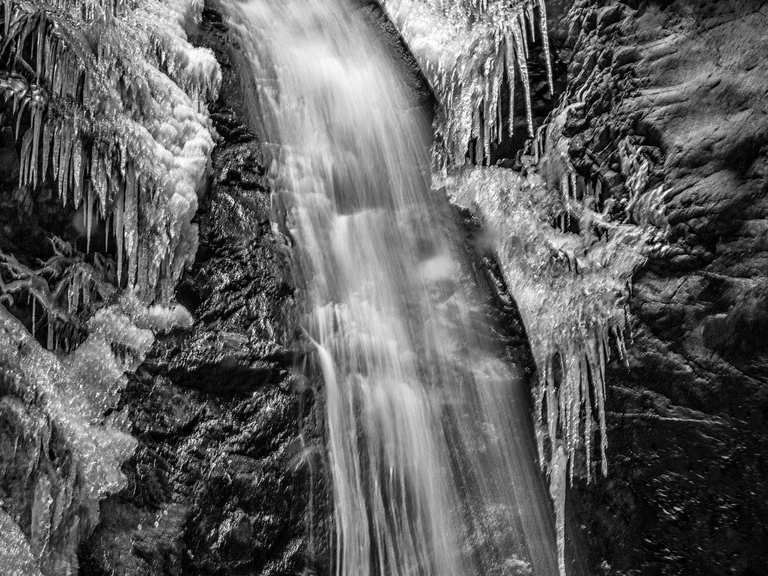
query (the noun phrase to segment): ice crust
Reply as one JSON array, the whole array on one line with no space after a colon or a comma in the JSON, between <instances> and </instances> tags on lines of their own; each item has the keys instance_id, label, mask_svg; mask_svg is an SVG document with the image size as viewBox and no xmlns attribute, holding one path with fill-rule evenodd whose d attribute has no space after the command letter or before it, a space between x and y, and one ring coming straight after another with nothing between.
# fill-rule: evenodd
<instances>
[{"instance_id":1,"label":"ice crust","mask_svg":"<svg viewBox=\"0 0 768 576\"><path fill-rule=\"evenodd\" d=\"M40 440L43 451L53 429L72 453L73 471L52 473L31 460L27 472L34 480L30 518L9 516L15 504L0 503L0 563L16 576L77 573L77 536L97 524L100 499L125 487L121 466L137 446L118 412L105 417L115 405L127 375L140 365L158 333L192 326L192 316L181 306L168 304L183 269L195 259L198 227L192 222L215 140L205 103L215 99L222 77L212 51L191 46L186 32L202 15L200 0L8 0L0 5L0 28L9 53L23 55L27 66L0 71L1 112L11 115L21 149L19 186L34 191L43 185L52 185L62 204L80 210L89 244L98 223L103 221L117 248L117 286L107 286L97 272L105 256L95 253L87 263L81 255L61 251L66 244L53 237L55 256L36 270L18 261L13 254L0 254L0 378L12 394L4 398L6 412L16 415L22 430ZM47 314L49 331L48 350L3 306L23 297L31 299L33 322ZM85 328L85 341L61 347L54 329L73 320ZM80 525L63 526L66 509L84 510ZM67 550L54 550L49 540L64 529ZM65 279L48 287L52 277Z\"/></svg>"}]
</instances>

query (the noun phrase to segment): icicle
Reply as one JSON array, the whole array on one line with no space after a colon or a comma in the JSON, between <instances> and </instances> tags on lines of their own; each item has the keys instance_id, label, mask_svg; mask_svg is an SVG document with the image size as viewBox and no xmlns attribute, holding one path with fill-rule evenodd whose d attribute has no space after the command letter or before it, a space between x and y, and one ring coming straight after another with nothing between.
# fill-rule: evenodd
<instances>
[{"instance_id":1,"label":"icicle","mask_svg":"<svg viewBox=\"0 0 768 576\"><path fill-rule=\"evenodd\" d=\"M73 144L71 130L69 125L65 125L64 130L62 147L61 151L62 155L60 159L58 179L60 198L67 199L70 181L71 167L71 155ZM64 202L66 206L66 199Z\"/></svg>"},{"instance_id":2,"label":"icicle","mask_svg":"<svg viewBox=\"0 0 768 576\"><path fill-rule=\"evenodd\" d=\"M500 101L496 108L497 112L496 117L496 141L499 145L502 141L503 131L502 126L503 128L503 113Z\"/></svg>"},{"instance_id":3,"label":"icicle","mask_svg":"<svg viewBox=\"0 0 768 576\"><path fill-rule=\"evenodd\" d=\"M108 182L107 171L104 158L100 155L98 157L94 155L96 159L95 163L97 167L95 178L92 174L92 179L96 184L96 190L98 197L100 208L100 213L102 217L106 217L106 211L108 188Z\"/></svg>"},{"instance_id":4,"label":"icicle","mask_svg":"<svg viewBox=\"0 0 768 576\"><path fill-rule=\"evenodd\" d=\"M90 246L93 222L93 186L89 184L86 187L86 200L84 208L86 216L86 253L90 253Z\"/></svg>"},{"instance_id":5,"label":"icicle","mask_svg":"<svg viewBox=\"0 0 768 576\"><path fill-rule=\"evenodd\" d=\"M42 176L45 180L49 166L52 139L52 127L50 122L45 122L43 125L42 150Z\"/></svg>"},{"instance_id":6,"label":"icicle","mask_svg":"<svg viewBox=\"0 0 768 576\"><path fill-rule=\"evenodd\" d=\"M19 187L22 188L26 187L29 181L29 158L30 154L29 150L31 146L31 137L28 131L22 140L20 160L19 183Z\"/></svg>"},{"instance_id":7,"label":"icicle","mask_svg":"<svg viewBox=\"0 0 768 576\"><path fill-rule=\"evenodd\" d=\"M484 88L483 99L483 125L481 126L482 132L481 136L482 140L483 157L480 164L486 164L486 159L490 159L490 143L491 137L489 129L491 125L491 94L490 96L492 79L491 70L492 63L490 58L484 63L484 75L485 79L483 87Z\"/></svg>"},{"instance_id":8,"label":"icicle","mask_svg":"<svg viewBox=\"0 0 768 576\"><path fill-rule=\"evenodd\" d=\"M84 165L82 154L82 143L79 137L76 134L73 146L72 159L74 179L74 207L76 210L79 206L81 201L83 189L83 173Z\"/></svg>"},{"instance_id":9,"label":"icicle","mask_svg":"<svg viewBox=\"0 0 768 576\"><path fill-rule=\"evenodd\" d=\"M546 2L545 0L537 0L537 5L539 9L540 19L540 29L545 57L548 82L550 96L554 95L554 83L552 65L551 53L549 41Z\"/></svg>"},{"instance_id":10,"label":"icicle","mask_svg":"<svg viewBox=\"0 0 768 576\"><path fill-rule=\"evenodd\" d=\"M61 124L57 122L53 128L52 142L53 140L52 161L52 170L54 178L58 178L61 149L61 138L60 136Z\"/></svg>"},{"instance_id":11,"label":"icicle","mask_svg":"<svg viewBox=\"0 0 768 576\"><path fill-rule=\"evenodd\" d=\"M123 221L125 188L125 181L123 184L117 196L114 211L114 216L113 221L116 241L117 257L117 284L119 288L122 284L123 255L124 237Z\"/></svg>"},{"instance_id":12,"label":"icicle","mask_svg":"<svg viewBox=\"0 0 768 576\"><path fill-rule=\"evenodd\" d=\"M513 44L509 41L509 37L505 38L506 52L507 74L508 75L510 104L509 105L509 121L508 133L511 138L514 134L514 117L515 95L515 63L516 63Z\"/></svg>"},{"instance_id":13,"label":"icicle","mask_svg":"<svg viewBox=\"0 0 768 576\"><path fill-rule=\"evenodd\" d=\"M41 48L44 44L46 21L44 18L40 18L38 24L37 30L36 55L36 70L35 68L37 82L39 83L42 77L43 71L43 56L44 52Z\"/></svg>"},{"instance_id":14,"label":"icicle","mask_svg":"<svg viewBox=\"0 0 768 576\"><path fill-rule=\"evenodd\" d=\"M37 188L39 179L38 176L40 141L42 133L42 112L36 105L33 109L31 130L33 135L32 138L32 148L30 160L30 164L32 172L32 179L33 187Z\"/></svg>"},{"instance_id":15,"label":"icicle","mask_svg":"<svg viewBox=\"0 0 768 576\"><path fill-rule=\"evenodd\" d=\"M504 68L504 57L503 54L494 59L493 68L491 77L489 115L489 125L493 127L495 131L497 141L500 141L499 131L501 114L501 105L499 96L503 80ZM489 132L489 140L494 135ZM490 150L489 152L489 160L490 158Z\"/></svg>"},{"instance_id":16,"label":"icicle","mask_svg":"<svg viewBox=\"0 0 768 576\"><path fill-rule=\"evenodd\" d=\"M568 459L561 443L558 443L556 449L553 449L553 454L550 473L550 494L554 504L556 520L556 536L558 555L558 567L560 576L566 576L565 549L565 503L567 486L566 483L566 474L568 463Z\"/></svg>"},{"instance_id":17,"label":"icicle","mask_svg":"<svg viewBox=\"0 0 768 576\"><path fill-rule=\"evenodd\" d=\"M524 89L528 130L530 136L533 137L533 130L532 107L530 89L530 84L527 66L525 61L527 48L526 50L522 32L520 29L519 21L515 21L512 25L512 34L514 39L518 66L520 72L521 80Z\"/></svg>"},{"instance_id":18,"label":"icicle","mask_svg":"<svg viewBox=\"0 0 768 576\"><path fill-rule=\"evenodd\" d=\"M535 22L534 13L534 7L533 3L529 1L526 6L526 14L525 18L527 22L529 29L531 38L530 39L532 43L536 42ZM544 29L543 28L542 33Z\"/></svg>"},{"instance_id":19,"label":"icicle","mask_svg":"<svg viewBox=\"0 0 768 576\"><path fill-rule=\"evenodd\" d=\"M48 350L54 350L54 330L53 319L49 312L47 319L47 339L46 346Z\"/></svg>"},{"instance_id":20,"label":"icicle","mask_svg":"<svg viewBox=\"0 0 768 576\"><path fill-rule=\"evenodd\" d=\"M582 395L584 399L585 417L585 430L584 434L586 459L587 483L591 481L592 431L592 402L590 399L590 380L585 374L581 381L582 389Z\"/></svg>"},{"instance_id":21,"label":"icicle","mask_svg":"<svg viewBox=\"0 0 768 576\"><path fill-rule=\"evenodd\" d=\"M525 14L522 10L517 16L516 21L516 26L519 31L521 35L521 40L522 52L524 56L526 63L526 70L527 68L527 60L529 57L529 47L528 49L529 41L527 32L526 19Z\"/></svg>"},{"instance_id":22,"label":"icicle","mask_svg":"<svg viewBox=\"0 0 768 576\"><path fill-rule=\"evenodd\" d=\"M599 354L600 368L593 382L593 386L596 396L596 403L597 401L601 441L601 456L602 472L604 476L607 475L607 430L605 408L605 362L608 352L608 345L606 336L601 333L602 346L603 352Z\"/></svg>"},{"instance_id":23,"label":"icicle","mask_svg":"<svg viewBox=\"0 0 768 576\"><path fill-rule=\"evenodd\" d=\"M133 166L129 164L127 172L126 184L126 188L124 196L124 237L128 270L127 282L129 287L135 285L137 266L138 230L137 197L138 191L137 178Z\"/></svg>"}]
</instances>

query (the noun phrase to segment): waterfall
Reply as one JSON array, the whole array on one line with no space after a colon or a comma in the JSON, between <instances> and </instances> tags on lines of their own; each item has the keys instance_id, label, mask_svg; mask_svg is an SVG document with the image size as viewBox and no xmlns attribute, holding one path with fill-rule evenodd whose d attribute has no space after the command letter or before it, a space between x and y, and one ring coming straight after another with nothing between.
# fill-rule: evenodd
<instances>
[{"instance_id":1,"label":"waterfall","mask_svg":"<svg viewBox=\"0 0 768 576\"><path fill-rule=\"evenodd\" d=\"M333 570L337 576L417 576L521 575L553 576L558 573L551 505L537 468L526 384L491 327L445 200L429 190L429 118L413 102L398 62L369 17L371 9L354 0L247 0L227 7L233 28L239 33L239 51L252 70L252 113L274 159L271 174L288 229L296 244L300 270L306 289L307 311L303 326L317 349L317 366L323 378L334 515Z\"/></svg>"}]
</instances>

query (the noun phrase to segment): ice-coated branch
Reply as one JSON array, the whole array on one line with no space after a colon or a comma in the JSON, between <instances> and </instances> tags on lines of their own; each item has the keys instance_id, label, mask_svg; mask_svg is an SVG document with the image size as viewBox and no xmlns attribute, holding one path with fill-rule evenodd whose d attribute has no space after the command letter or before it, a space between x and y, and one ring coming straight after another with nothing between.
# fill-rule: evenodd
<instances>
[{"instance_id":1,"label":"ice-coated branch","mask_svg":"<svg viewBox=\"0 0 768 576\"><path fill-rule=\"evenodd\" d=\"M82 254L75 251L68 243L54 236L51 240L54 255L34 269L21 263L14 256L0 252L0 304L12 306L16 297L26 294L32 304L32 333L35 334L39 319L44 319L48 330L48 349L68 349L75 343L74 338L84 332L84 322L99 308L107 303L115 293L113 263L100 254L93 254L93 264L86 263Z\"/></svg>"}]
</instances>

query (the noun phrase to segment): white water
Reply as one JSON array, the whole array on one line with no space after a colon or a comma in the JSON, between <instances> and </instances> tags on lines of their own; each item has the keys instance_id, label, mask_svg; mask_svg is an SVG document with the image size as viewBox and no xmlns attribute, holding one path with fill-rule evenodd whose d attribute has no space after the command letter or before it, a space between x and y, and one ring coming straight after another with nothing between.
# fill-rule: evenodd
<instances>
[{"instance_id":1,"label":"white water","mask_svg":"<svg viewBox=\"0 0 768 576\"><path fill-rule=\"evenodd\" d=\"M551 505L538 473L525 385L489 328L461 252L454 244L459 235L446 218L445 199L432 197L428 181L428 125L424 113L412 105L399 68L356 0L250 0L230 7L232 24L239 30L241 51L253 67L255 118L265 138L273 144L275 182L295 243L307 289L306 331L316 345L325 388L327 433L334 506L333 572L340 576L423 576L520 575L553 576L558 573Z\"/></svg>"}]
</instances>

